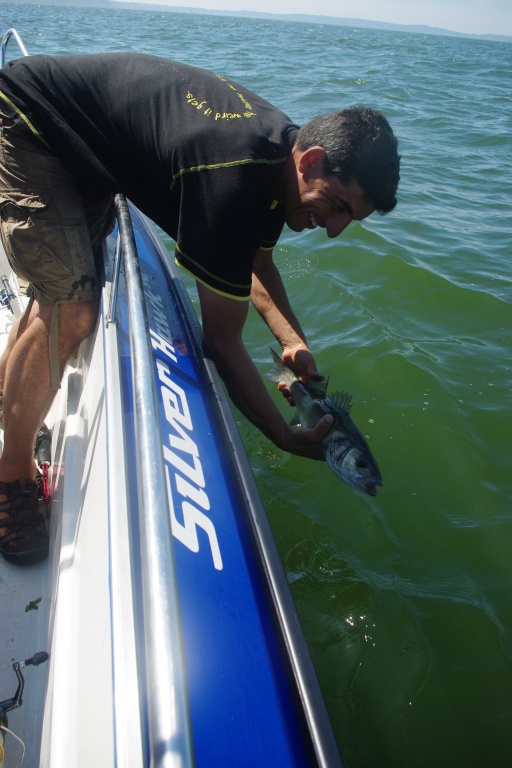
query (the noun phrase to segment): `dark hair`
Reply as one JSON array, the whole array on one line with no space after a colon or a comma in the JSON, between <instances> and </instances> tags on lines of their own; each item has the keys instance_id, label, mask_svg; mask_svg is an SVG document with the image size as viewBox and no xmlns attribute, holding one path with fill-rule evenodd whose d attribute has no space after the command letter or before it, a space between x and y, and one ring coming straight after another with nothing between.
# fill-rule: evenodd
<instances>
[{"instance_id":1,"label":"dark hair","mask_svg":"<svg viewBox=\"0 0 512 768\"><path fill-rule=\"evenodd\" d=\"M395 196L399 180L399 165L400 157L397 152L397 140L387 120L381 112L362 106L355 106L315 118L300 129L295 143L303 150L316 145L323 147L326 153L324 171L326 175L335 175L344 183L357 182L378 212L383 215L394 209L397 202Z\"/></svg>"}]
</instances>

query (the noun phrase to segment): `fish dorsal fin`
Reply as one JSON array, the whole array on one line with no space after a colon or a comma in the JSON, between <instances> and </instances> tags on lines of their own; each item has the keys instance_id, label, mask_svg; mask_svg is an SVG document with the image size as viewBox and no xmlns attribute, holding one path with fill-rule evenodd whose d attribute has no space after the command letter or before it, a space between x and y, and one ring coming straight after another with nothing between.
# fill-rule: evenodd
<instances>
[{"instance_id":1,"label":"fish dorsal fin","mask_svg":"<svg viewBox=\"0 0 512 768\"><path fill-rule=\"evenodd\" d=\"M348 416L351 410L352 404L352 395L345 392L335 392L331 394L330 393L329 397L333 404L343 413Z\"/></svg>"}]
</instances>

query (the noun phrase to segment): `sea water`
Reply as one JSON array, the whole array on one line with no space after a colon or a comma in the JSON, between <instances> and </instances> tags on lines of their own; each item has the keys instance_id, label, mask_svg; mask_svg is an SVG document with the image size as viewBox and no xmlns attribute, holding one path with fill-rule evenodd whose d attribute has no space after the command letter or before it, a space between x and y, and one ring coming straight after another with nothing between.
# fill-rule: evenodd
<instances>
[{"instance_id":1,"label":"sea water","mask_svg":"<svg viewBox=\"0 0 512 768\"><path fill-rule=\"evenodd\" d=\"M340 238L330 241L321 229L301 234L285 231L274 254L289 294L320 368L334 387L353 394L353 419L367 437L385 480L375 499L348 488L322 464L290 456L277 449L240 416L236 416L298 609L346 768L508 768L512 763L512 501L511 439L512 345L512 74L512 44L482 40L271 20L127 10L1 3L1 27L16 26L31 53L138 51L170 57L220 72L260 93L300 124L321 113L360 102L384 111L396 132L403 158L398 208L392 214L352 224ZM261 373L270 368L269 333L252 310L244 339ZM271 387L286 418L293 413Z\"/></svg>"}]
</instances>

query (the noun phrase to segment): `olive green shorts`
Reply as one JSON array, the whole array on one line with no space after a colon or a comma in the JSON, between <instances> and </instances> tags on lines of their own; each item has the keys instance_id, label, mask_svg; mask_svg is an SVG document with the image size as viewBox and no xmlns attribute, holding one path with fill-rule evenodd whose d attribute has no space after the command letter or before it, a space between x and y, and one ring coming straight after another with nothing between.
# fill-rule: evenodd
<instances>
[{"instance_id":1,"label":"olive green shorts","mask_svg":"<svg viewBox=\"0 0 512 768\"><path fill-rule=\"evenodd\" d=\"M112 194L89 203L82 198L72 177L59 158L36 139L29 138L14 122L0 102L0 232L6 254L13 270L21 280L30 283L30 294L41 304L93 301L99 299L99 284L94 254L114 225L115 213Z\"/></svg>"}]
</instances>

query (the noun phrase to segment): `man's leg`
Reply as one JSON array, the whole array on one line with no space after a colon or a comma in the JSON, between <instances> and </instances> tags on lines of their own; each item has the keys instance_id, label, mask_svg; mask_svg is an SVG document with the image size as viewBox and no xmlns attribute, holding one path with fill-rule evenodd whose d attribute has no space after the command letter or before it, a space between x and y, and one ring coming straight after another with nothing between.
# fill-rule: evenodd
<instances>
[{"instance_id":1,"label":"man's leg","mask_svg":"<svg viewBox=\"0 0 512 768\"><path fill-rule=\"evenodd\" d=\"M28 312L10 335L7 351L0 364L0 387L4 375L3 390L4 449L0 461L0 554L8 560L22 564L37 562L48 554L48 536L44 516L39 509L33 452L36 434L49 407L69 353L94 329L100 293L93 252L112 223L112 196L88 201L83 200L75 181L56 155L26 135L0 106L0 232L7 257L18 277L27 282L34 300Z\"/></svg>"},{"instance_id":2,"label":"man's leg","mask_svg":"<svg viewBox=\"0 0 512 768\"><path fill-rule=\"evenodd\" d=\"M26 327L29 318L32 302L30 302L27 306L23 314L16 319L11 327L8 337L8 341L0 358L0 426L3 430L3 393L6 371L7 363L11 352L17 340L18 336Z\"/></svg>"},{"instance_id":3,"label":"man's leg","mask_svg":"<svg viewBox=\"0 0 512 768\"><path fill-rule=\"evenodd\" d=\"M26 323L12 346L6 363L3 401L4 411L4 448L0 461L0 541L4 557L24 563L38 560L46 555L48 541L37 507L37 499L33 493L36 468L33 454L35 437L55 394L51 384L49 343L51 323L54 305L39 305L34 301ZM60 375L69 356L79 343L94 330L99 302L78 302L59 305L58 346ZM17 530L16 525L1 528L2 518L12 523L17 514L12 512L13 498L15 506L24 503L27 509L17 513L21 532L23 522L29 521L20 537L14 535L7 541L8 536ZM2 484L17 482L12 492ZM2 511L2 505L9 502L9 511ZM27 498L31 489L33 498Z\"/></svg>"},{"instance_id":4,"label":"man's leg","mask_svg":"<svg viewBox=\"0 0 512 768\"><path fill-rule=\"evenodd\" d=\"M4 447L0 462L0 482L8 482L22 478L34 480L36 470L33 453L36 434L51 404L55 393L52 389L50 377L49 344L50 329L54 305L40 305L34 301L25 331L20 333L11 350L7 361L3 397L4 429ZM59 322L58 339L60 375L69 356L79 343L93 331L98 309L98 302L76 302L59 305ZM0 502L4 500L0 494Z\"/></svg>"},{"instance_id":5,"label":"man's leg","mask_svg":"<svg viewBox=\"0 0 512 768\"><path fill-rule=\"evenodd\" d=\"M29 308L28 307L26 313L14 322L9 333L7 344L0 359L0 425L3 430L3 394L6 371L7 363L11 352L16 342L21 324L27 321Z\"/></svg>"}]
</instances>

